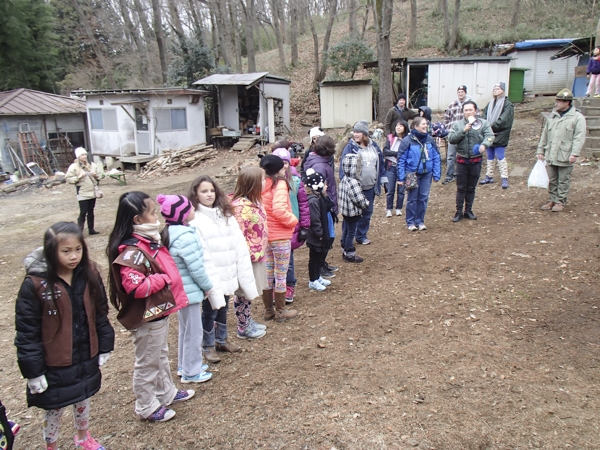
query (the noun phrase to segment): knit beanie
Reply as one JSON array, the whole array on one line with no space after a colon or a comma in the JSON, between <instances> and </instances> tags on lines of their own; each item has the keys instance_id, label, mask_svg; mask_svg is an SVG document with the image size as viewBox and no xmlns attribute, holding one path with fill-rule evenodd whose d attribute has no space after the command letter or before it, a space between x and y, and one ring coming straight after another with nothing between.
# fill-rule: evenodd
<instances>
[{"instance_id":1,"label":"knit beanie","mask_svg":"<svg viewBox=\"0 0 600 450\"><path fill-rule=\"evenodd\" d=\"M82 147L79 147L75 149L75 154L76 158L78 158L82 155L87 154L87 153L86 149Z\"/></svg>"},{"instance_id":2,"label":"knit beanie","mask_svg":"<svg viewBox=\"0 0 600 450\"><path fill-rule=\"evenodd\" d=\"M310 129L309 134L311 140L311 142L314 137L319 137L324 136L324 132L318 127L314 127Z\"/></svg>"},{"instance_id":3,"label":"knit beanie","mask_svg":"<svg viewBox=\"0 0 600 450\"><path fill-rule=\"evenodd\" d=\"M354 126L353 131L355 132L359 132L366 136L369 136L369 130L367 121L363 120L359 120Z\"/></svg>"},{"instance_id":4,"label":"knit beanie","mask_svg":"<svg viewBox=\"0 0 600 450\"><path fill-rule=\"evenodd\" d=\"M266 174L271 176L277 174L284 166L283 160L278 156L274 154L266 154L260 161L260 167L264 169Z\"/></svg>"},{"instance_id":5,"label":"knit beanie","mask_svg":"<svg viewBox=\"0 0 600 450\"><path fill-rule=\"evenodd\" d=\"M406 94L403 93L399 94L399 95L397 99L397 102L402 99L406 100L407 99Z\"/></svg>"},{"instance_id":6,"label":"knit beanie","mask_svg":"<svg viewBox=\"0 0 600 450\"><path fill-rule=\"evenodd\" d=\"M277 156L281 158L284 161L288 161L286 162L291 163L291 159L290 152L284 148L279 148L275 150L274 150L272 154Z\"/></svg>"},{"instance_id":7,"label":"knit beanie","mask_svg":"<svg viewBox=\"0 0 600 450\"><path fill-rule=\"evenodd\" d=\"M306 185L314 191L317 192L322 192L325 185L325 180L324 176L320 173L315 171L312 167L306 170Z\"/></svg>"},{"instance_id":8,"label":"knit beanie","mask_svg":"<svg viewBox=\"0 0 600 450\"><path fill-rule=\"evenodd\" d=\"M494 87L499 87L504 93L505 91L506 86L504 82L499 82L497 83L496 83Z\"/></svg>"},{"instance_id":9,"label":"knit beanie","mask_svg":"<svg viewBox=\"0 0 600 450\"><path fill-rule=\"evenodd\" d=\"M463 90L466 94L467 92L467 86L465 85L461 85L457 88L457 92L459 90Z\"/></svg>"},{"instance_id":10,"label":"knit beanie","mask_svg":"<svg viewBox=\"0 0 600 450\"><path fill-rule=\"evenodd\" d=\"M159 194L157 197L157 203L161 205L160 208L161 213L168 224L182 224L193 208L192 204L189 199L181 195L169 195Z\"/></svg>"}]
</instances>

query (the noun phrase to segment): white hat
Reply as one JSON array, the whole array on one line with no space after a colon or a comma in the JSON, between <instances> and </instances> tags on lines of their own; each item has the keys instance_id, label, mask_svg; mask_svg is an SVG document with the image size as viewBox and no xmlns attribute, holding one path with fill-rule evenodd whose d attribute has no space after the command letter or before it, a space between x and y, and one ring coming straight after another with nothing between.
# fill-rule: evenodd
<instances>
[{"instance_id":1,"label":"white hat","mask_svg":"<svg viewBox=\"0 0 600 450\"><path fill-rule=\"evenodd\" d=\"M75 149L75 154L76 158L78 158L82 155L87 154L87 152L84 147L79 147Z\"/></svg>"},{"instance_id":2,"label":"white hat","mask_svg":"<svg viewBox=\"0 0 600 450\"><path fill-rule=\"evenodd\" d=\"M310 129L309 134L311 140L315 137L319 137L324 136L324 132L318 127L314 127Z\"/></svg>"}]
</instances>

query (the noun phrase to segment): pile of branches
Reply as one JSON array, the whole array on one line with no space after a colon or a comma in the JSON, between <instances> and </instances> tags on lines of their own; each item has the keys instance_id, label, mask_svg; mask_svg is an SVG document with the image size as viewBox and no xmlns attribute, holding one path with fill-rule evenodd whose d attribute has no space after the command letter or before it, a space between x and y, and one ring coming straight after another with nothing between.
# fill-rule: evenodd
<instances>
[{"instance_id":1,"label":"pile of branches","mask_svg":"<svg viewBox=\"0 0 600 450\"><path fill-rule=\"evenodd\" d=\"M171 174L179 169L186 168L193 168L201 162L216 156L218 152L210 145L203 143L180 149L176 149L162 150L162 154L146 164L138 177L143 178L150 176Z\"/></svg>"}]
</instances>

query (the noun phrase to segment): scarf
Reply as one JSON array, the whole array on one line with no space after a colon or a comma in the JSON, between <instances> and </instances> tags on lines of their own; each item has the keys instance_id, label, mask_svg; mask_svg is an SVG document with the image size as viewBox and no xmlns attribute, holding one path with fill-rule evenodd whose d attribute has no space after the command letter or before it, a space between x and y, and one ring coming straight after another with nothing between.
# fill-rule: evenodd
<instances>
[{"instance_id":1,"label":"scarf","mask_svg":"<svg viewBox=\"0 0 600 450\"><path fill-rule=\"evenodd\" d=\"M486 119L490 124L494 124L500 116L504 105L505 100L505 96L503 96L499 99L495 99L493 102L493 106L490 111L490 107L488 106Z\"/></svg>"},{"instance_id":2,"label":"scarf","mask_svg":"<svg viewBox=\"0 0 600 450\"><path fill-rule=\"evenodd\" d=\"M417 129L412 129L414 130L411 130L411 134L422 144L426 144L428 139L429 135L428 133L422 133L416 130Z\"/></svg>"},{"instance_id":3,"label":"scarf","mask_svg":"<svg viewBox=\"0 0 600 450\"><path fill-rule=\"evenodd\" d=\"M146 223L138 225L134 224L133 227L133 233L137 234L150 240L154 242L161 243L161 237L159 232L160 222L158 219L155 223Z\"/></svg>"}]
</instances>

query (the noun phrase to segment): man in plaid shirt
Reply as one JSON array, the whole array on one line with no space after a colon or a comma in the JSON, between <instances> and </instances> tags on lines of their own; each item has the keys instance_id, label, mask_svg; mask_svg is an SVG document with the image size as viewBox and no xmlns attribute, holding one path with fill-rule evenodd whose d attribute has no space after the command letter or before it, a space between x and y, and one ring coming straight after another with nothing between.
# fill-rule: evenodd
<instances>
[{"instance_id":1,"label":"man in plaid shirt","mask_svg":"<svg viewBox=\"0 0 600 450\"><path fill-rule=\"evenodd\" d=\"M462 110L464 102L472 99L467 94L467 87L464 85L460 85L457 89L457 98L454 102L450 104L445 113L444 122L446 129L451 130L454 123L463 119L463 110ZM455 169L456 145L449 143L447 151L447 172L446 177L442 183L444 185L449 183L455 181Z\"/></svg>"}]
</instances>

